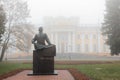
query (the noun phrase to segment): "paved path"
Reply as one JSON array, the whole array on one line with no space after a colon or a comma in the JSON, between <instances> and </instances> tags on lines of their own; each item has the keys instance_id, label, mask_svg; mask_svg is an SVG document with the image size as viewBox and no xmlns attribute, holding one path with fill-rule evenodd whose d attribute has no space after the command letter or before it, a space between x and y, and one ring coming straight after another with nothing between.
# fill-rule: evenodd
<instances>
[{"instance_id":1,"label":"paved path","mask_svg":"<svg viewBox=\"0 0 120 80\"><path fill-rule=\"evenodd\" d=\"M9 77L3 80L74 80L74 78L72 76L69 72L70 71L64 70L57 70L58 74L59 75L48 75L34 76L28 76L26 75L32 71L30 70L25 70L13 76Z\"/></svg>"}]
</instances>

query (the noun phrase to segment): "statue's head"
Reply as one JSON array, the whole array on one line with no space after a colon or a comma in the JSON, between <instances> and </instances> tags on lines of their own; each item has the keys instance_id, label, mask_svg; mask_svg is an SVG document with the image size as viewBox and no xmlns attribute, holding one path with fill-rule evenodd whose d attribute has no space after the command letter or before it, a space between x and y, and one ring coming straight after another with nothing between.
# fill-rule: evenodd
<instances>
[{"instance_id":1,"label":"statue's head","mask_svg":"<svg viewBox=\"0 0 120 80\"><path fill-rule=\"evenodd\" d=\"M39 32L43 32L43 28L41 27L39 27Z\"/></svg>"}]
</instances>

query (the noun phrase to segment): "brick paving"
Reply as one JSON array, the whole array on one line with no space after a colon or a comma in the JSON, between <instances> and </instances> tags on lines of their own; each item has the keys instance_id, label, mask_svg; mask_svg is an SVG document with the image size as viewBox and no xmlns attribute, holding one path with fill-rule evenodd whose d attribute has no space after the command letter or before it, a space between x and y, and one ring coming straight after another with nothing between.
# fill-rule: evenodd
<instances>
[{"instance_id":1,"label":"brick paving","mask_svg":"<svg viewBox=\"0 0 120 80\"><path fill-rule=\"evenodd\" d=\"M31 70L25 70L13 76L9 77L3 80L75 80L68 70L56 70L58 74L59 75L46 75L32 76L28 76L27 74L31 72Z\"/></svg>"}]
</instances>

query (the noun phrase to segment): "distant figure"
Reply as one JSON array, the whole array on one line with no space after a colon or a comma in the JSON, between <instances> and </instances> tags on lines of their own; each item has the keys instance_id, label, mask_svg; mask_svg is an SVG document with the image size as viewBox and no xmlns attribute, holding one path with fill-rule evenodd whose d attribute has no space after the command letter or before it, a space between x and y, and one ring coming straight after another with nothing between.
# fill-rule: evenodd
<instances>
[{"instance_id":1,"label":"distant figure","mask_svg":"<svg viewBox=\"0 0 120 80\"><path fill-rule=\"evenodd\" d=\"M43 28L41 26L39 29L39 33L35 35L35 36L32 41L32 43L33 43L36 50L38 49L42 49L52 47L52 46L51 42L50 42L48 37L46 33L43 33ZM45 44L45 40L48 44L48 45Z\"/></svg>"}]
</instances>

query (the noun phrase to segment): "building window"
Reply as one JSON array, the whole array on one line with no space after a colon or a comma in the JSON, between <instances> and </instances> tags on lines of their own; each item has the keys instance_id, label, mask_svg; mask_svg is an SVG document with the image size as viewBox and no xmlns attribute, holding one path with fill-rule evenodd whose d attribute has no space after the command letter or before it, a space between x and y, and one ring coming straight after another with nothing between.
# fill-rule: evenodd
<instances>
[{"instance_id":1,"label":"building window","mask_svg":"<svg viewBox=\"0 0 120 80\"><path fill-rule=\"evenodd\" d=\"M77 44L77 51L80 51L80 44Z\"/></svg>"},{"instance_id":2,"label":"building window","mask_svg":"<svg viewBox=\"0 0 120 80\"><path fill-rule=\"evenodd\" d=\"M97 50L97 48L95 47L97 47L95 43L94 45L94 52L98 51Z\"/></svg>"},{"instance_id":3,"label":"building window","mask_svg":"<svg viewBox=\"0 0 120 80\"><path fill-rule=\"evenodd\" d=\"M80 39L80 34L78 34L78 39Z\"/></svg>"},{"instance_id":4,"label":"building window","mask_svg":"<svg viewBox=\"0 0 120 80\"><path fill-rule=\"evenodd\" d=\"M85 38L86 39L88 39L88 35L86 33Z\"/></svg>"},{"instance_id":5,"label":"building window","mask_svg":"<svg viewBox=\"0 0 120 80\"><path fill-rule=\"evenodd\" d=\"M88 44L86 44L85 47L86 52L88 52Z\"/></svg>"},{"instance_id":6,"label":"building window","mask_svg":"<svg viewBox=\"0 0 120 80\"><path fill-rule=\"evenodd\" d=\"M103 51L106 52L106 45L104 43L103 47Z\"/></svg>"},{"instance_id":7,"label":"building window","mask_svg":"<svg viewBox=\"0 0 120 80\"><path fill-rule=\"evenodd\" d=\"M94 33L93 38L94 39L96 39L96 35Z\"/></svg>"}]
</instances>

